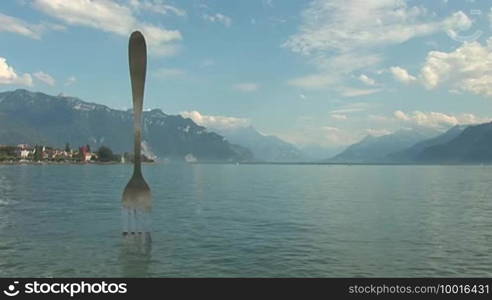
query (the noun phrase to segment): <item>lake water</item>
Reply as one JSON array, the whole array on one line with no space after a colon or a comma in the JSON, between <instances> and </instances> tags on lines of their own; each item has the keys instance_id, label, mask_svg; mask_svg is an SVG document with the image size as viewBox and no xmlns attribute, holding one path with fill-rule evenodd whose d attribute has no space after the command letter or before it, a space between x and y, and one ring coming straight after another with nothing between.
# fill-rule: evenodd
<instances>
[{"instance_id":1,"label":"lake water","mask_svg":"<svg viewBox=\"0 0 492 300\"><path fill-rule=\"evenodd\" d=\"M120 208L121 193L131 174L131 165L88 165L0 166L0 277L52 277L67 276L105 277L136 276L169 277L260 277L421 276L492 276L492 167L472 166L342 166L320 165L144 165L144 173L154 195L153 242L149 247L141 247L121 237Z\"/></svg>"}]
</instances>

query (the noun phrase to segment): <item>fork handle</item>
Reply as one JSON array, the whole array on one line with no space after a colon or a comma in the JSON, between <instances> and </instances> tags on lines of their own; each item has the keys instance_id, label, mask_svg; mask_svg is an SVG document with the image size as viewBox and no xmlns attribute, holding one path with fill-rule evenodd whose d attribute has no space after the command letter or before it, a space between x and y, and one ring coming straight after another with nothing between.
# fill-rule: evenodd
<instances>
[{"instance_id":1,"label":"fork handle","mask_svg":"<svg viewBox=\"0 0 492 300\"><path fill-rule=\"evenodd\" d=\"M131 83L133 102L134 126L135 137L134 144L134 173L141 174L141 147L142 125L142 115L144 91L146 72L147 58L146 43L143 35L138 31L134 31L131 35L129 41L129 62Z\"/></svg>"}]
</instances>

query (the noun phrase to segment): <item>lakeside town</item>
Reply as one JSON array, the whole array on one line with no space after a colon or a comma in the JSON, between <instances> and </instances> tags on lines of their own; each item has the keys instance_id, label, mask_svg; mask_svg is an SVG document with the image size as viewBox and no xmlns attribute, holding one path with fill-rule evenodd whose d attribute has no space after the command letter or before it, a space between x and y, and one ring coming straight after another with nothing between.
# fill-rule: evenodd
<instances>
[{"instance_id":1,"label":"lakeside town","mask_svg":"<svg viewBox=\"0 0 492 300\"><path fill-rule=\"evenodd\" d=\"M133 162L133 154L126 152L122 154L115 154L108 146L101 146L96 151L92 151L90 145L84 145L74 149L67 143L63 149L44 145L32 145L28 144L8 145L0 145L0 163L6 164L27 163L74 163L78 164L95 163L128 163ZM153 160L148 158L142 154L142 162L153 162Z\"/></svg>"}]
</instances>

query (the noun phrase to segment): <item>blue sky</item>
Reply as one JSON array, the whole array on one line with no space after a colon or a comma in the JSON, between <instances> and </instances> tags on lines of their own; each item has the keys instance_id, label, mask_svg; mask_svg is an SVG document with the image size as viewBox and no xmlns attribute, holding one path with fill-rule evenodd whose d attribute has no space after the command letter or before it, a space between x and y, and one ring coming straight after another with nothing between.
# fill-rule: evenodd
<instances>
[{"instance_id":1,"label":"blue sky","mask_svg":"<svg viewBox=\"0 0 492 300\"><path fill-rule=\"evenodd\" d=\"M61 93L116 108L129 108L131 104L127 57L128 36L133 29L142 30L147 39L149 54L145 108L160 108L167 113L183 114L206 126L215 127L230 127L252 125L262 133L273 134L301 146L316 145L331 148L353 143L368 134L381 135L403 128L424 126L443 130L453 125L489 121L492 114L492 4L485 0L412 1L394 0L277 0L219 1L191 0L187 1L129 0L7 0L0 3L0 91L22 88L54 94Z\"/></svg>"}]
</instances>

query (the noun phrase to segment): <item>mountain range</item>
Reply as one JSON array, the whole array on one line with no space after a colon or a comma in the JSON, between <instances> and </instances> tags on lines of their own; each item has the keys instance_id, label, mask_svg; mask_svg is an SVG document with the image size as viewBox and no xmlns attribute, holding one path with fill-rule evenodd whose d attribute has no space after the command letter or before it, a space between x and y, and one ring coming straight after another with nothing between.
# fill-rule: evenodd
<instances>
[{"instance_id":1,"label":"mountain range","mask_svg":"<svg viewBox=\"0 0 492 300\"><path fill-rule=\"evenodd\" d=\"M132 152L133 135L132 110L116 110L100 104L86 102L74 97L54 96L20 89L0 93L0 144L40 144L63 148L67 142L73 147L89 144L93 150L103 145L108 146L116 153ZM190 119L177 115L169 115L157 108L143 112L143 150L148 156L157 157L161 159L211 161L235 161L296 162L309 161L309 157L296 147L276 137L262 134L252 127L229 129L217 129L218 133L197 124ZM443 164L492 163L492 122L476 125L457 125L444 132L426 128L403 129L384 136L368 136L359 142L349 146L339 154L323 161L330 163L396 163Z\"/></svg>"},{"instance_id":2,"label":"mountain range","mask_svg":"<svg viewBox=\"0 0 492 300\"><path fill-rule=\"evenodd\" d=\"M469 164L484 163L488 164L492 163L492 123L483 123L485 124L473 125L467 127L457 136L449 141L428 147L422 150L416 157L416 161L423 163L454 164L454 163L465 164Z\"/></svg>"},{"instance_id":3,"label":"mountain range","mask_svg":"<svg viewBox=\"0 0 492 300\"><path fill-rule=\"evenodd\" d=\"M390 134L376 137L369 135L359 142L349 146L344 151L330 159L326 160L329 162L344 163L384 163L389 161L388 157L393 153L403 151L417 143L435 136L439 134L439 131L423 128L417 129L402 129Z\"/></svg>"},{"instance_id":4,"label":"mountain range","mask_svg":"<svg viewBox=\"0 0 492 300\"><path fill-rule=\"evenodd\" d=\"M377 137L368 136L361 141L350 146L341 153L330 159L326 160L328 162L347 163L383 163L428 164L492 164L492 122L475 125L457 125L440 134L435 135L436 131L419 129L405 130L400 130L388 135ZM433 137L425 138L433 135Z\"/></svg>"},{"instance_id":5,"label":"mountain range","mask_svg":"<svg viewBox=\"0 0 492 300\"><path fill-rule=\"evenodd\" d=\"M421 141L406 149L402 151L391 153L387 156L387 160L402 163L410 163L417 162L421 161L421 153L425 151L430 147L446 143L452 140L461 134L467 127L467 125L456 125L451 128L445 132L435 137Z\"/></svg>"},{"instance_id":6,"label":"mountain range","mask_svg":"<svg viewBox=\"0 0 492 300\"><path fill-rule=\"evenodd\" d=\"M132 111L116 110L100 104L86 102L74 97L55 96L20 89L12 91L0 93L0 144L18 144L22 143L50 145L56 147L64 147L66 142L74 147L89 144L93 150L103 145L111 147L113 151L120 153L127 152L132 152L133 134L133 121ZM143 139L144 149L149 153L164 159L173 159L182 160L186 157L192 157L200 161L242 161L254 159L249 149L230 143L222 136L194 123L191 119L186 119L180 116L168 115L158 109L143 112Z\"/></svg>"}]
</instances>

